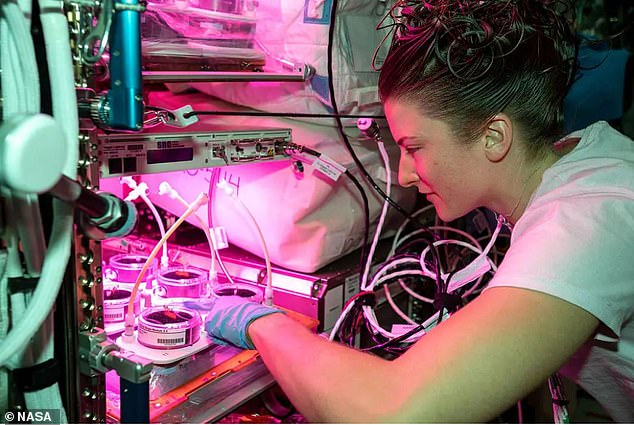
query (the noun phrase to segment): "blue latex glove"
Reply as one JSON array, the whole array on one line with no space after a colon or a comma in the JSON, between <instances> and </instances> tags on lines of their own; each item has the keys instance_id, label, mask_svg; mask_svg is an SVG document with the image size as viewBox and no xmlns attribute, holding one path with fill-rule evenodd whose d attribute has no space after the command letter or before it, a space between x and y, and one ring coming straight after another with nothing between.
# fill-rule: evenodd
<instances>
[{"instance_id":1,"label":"blue latex glove","mask_svg":"<svg viewBox=\"0 0 634 425\"><path fill-rule=\"evenodd\" d=\"M249 301L242 297L236 296L220 296L215 299L207 316L205 322L205 329L214 342L221 345L225 345L230 344L245 349L256 349L247 333L247 328L252 322L258 318L275 313L283 313L281 310Z\"/></svg>"}]
</instances>

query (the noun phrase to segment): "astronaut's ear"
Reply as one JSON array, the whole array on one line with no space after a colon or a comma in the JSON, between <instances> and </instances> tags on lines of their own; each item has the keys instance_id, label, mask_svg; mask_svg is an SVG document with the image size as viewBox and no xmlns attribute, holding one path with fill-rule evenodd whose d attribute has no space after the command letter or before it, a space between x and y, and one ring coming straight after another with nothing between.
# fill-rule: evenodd
<instances>
[{"instance_id":1,"label":"astronaut's ear","mask_svg":"<svg viewBox=\"0 0 634 425\"><path fill-rule=\"evenodd\" d=\"M485 130L481 140L482 146L487 159L493 162L499 162L508 154L513 140L512 124L508 116L504 114L499 114L490 120Z\"/></svg>"}]
</instances>

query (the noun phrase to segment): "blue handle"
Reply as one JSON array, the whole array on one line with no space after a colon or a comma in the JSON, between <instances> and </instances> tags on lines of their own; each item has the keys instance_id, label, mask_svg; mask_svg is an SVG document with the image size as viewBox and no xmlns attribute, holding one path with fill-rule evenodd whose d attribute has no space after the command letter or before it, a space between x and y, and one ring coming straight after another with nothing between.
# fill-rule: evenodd
<instances>
[{"instance_id":1,"label":"blue handle","mask_svg":"<svg viewBox=\"0 0 634 425\"><path fill-rule=\"evenodd\" d=\"M140 12L136 10L123 9L117 8L114 15L111 41L110 46L110 70L111 74L110 89L107 94L107 100L109 105L108 118L108 124L111 128L137 131L143 129L143 114L144 110L142 90L140 17ZM139 6L138 0L116 0L115 5L124 5Z\"/></svg>"}]
</instances>

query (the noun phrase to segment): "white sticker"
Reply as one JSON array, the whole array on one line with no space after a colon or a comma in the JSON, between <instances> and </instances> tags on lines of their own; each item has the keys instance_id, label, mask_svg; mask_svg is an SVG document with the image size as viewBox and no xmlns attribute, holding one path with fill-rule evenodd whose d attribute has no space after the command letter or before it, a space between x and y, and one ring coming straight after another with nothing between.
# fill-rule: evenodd
<instances>
[{"instance_id":1,"label":"white sticker","mask_svg":"<svg viewBox=\"0 0 634 425\"><path fill-rule=\"evenodd\" d=\"M324 331L329 331L334 325L342 311L343 305L343 286L339 285L327 291L324 300L324 314L323 327Z\"/></svg>"},{"instance_id":2,"label":"white sticker","mask_svg":"<svg viewBox=\"0 0 634 425\"><path fill-rule=\"evenodd\" d=\"M161 330L149 328L140 323L138 331L138 339L141 344L152 347L167 347L184 345L186 341L186 331L179 330L174 332L164 329Z\"/></svg>"},{"instance_id":3,"label":"white sticker","mask_svg":"<svg viewBox=\"0 0 634 425\"><path fill-rule=\"evenodd\" d=\"M120 322L124 320L124 313L127 308L125 307L117 307L113 308L111 307L105 306L104 311L104 322Z\"/></svg>"},{"instance_id":4,"label":"white sticker","mask_svg":"<svg viewBox=\"0 0 634 425\"><path fill-rule=\"evenodd\" d=\"M346 278L344 282L344 304L353 296L359 292L360 277L356 272L355 274Z\"/></svg>"},{"instance_id":5,"label":"white sticker","mask_svg":"<svg viewBox=\"0 0 634 425\"><path fill-rule=\"evenodd\" d=\"M340 176L346 169L335 161L327 156L323 154L321 156L315 159L312 165L316 169L334 181L337 181Z\"/></svg>"},{"instance_id":6,"label":"white sticker","mask_svg":"<svg viewBox=\"0 0 634 425\"><path fill-rule=\"evenodd\" d=\"M210 229L210 235L213 240L215 245L218 250L223 249L228 247L229 245L228 239L226 233L226 229L222 226L218 226Z\"/></svg>"},{"instance_id":7,"label":"white sticker","mask_svg":"<svg viewBox=\"0 0 634 425\"><path fill-rule=\"evenodd\" d=\"M405 324L393 324L391 330L392 333L398 335L402 335L419 326L417 325Z\"/></svg>"}]
</instances>

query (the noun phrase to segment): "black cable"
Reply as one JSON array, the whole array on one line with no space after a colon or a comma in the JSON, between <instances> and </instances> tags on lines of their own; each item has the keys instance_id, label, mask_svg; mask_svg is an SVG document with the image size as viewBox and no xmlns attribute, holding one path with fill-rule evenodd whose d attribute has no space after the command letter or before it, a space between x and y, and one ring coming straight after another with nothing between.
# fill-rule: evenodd
<instances>
[{"instance_id":1,"label":"black cable","mask_svg":"<svg viewBox=\"0 0 634 425\"><path fill-rule=\"evenodd\" d=\"M344 131L336 100L336 95L334 87L334 75L332 66L333 60L333 51L332 47L334 42L334 34L336 17L336 13L338 5L338 0L332 0L331 9L328 44L328 82L330 98L335 120L337 125L337 129L340 136L353 160L364 176L376 192L393 207L405 216L411 219L411 215L407 212L396 202L392 199L379 187L363 165L354 151L347 136Z\"/></svg>"},{"instance_id":2,"label":"black cable","mask_svg":"<svg viewBox=\"0 0 634 425\"><path fill-rule=\"evenodd\" d=\"M347 136L344 131L336 100L336 95L334 87L333 58L333 50L335 26L338 4L338 0L333 0L331 6L330 22L328 40L328 84L331 103L338 132L354 162L375 191L387 202L409 220L416 223L430 235L429 246L436 263L437 286L441 287L440 270L440 258L436 248L433 244L435 238L435 234L404 209L381 189L367 171L357 156L353 149Z\"/></svg>"},{"instance_id":3,"label":"black cable","mask_svg":"<svg viewBox=\"0 0 634 425\"><path fill-rule=\"evenodd\" d=\"M423 324L419 324L419 325L411 329L405 333L397 337L388 340L384 342L374 346L362 349L360 351L371 351L379 349L383 349L401 342L418 332L424 328Z\"/></svg>"},{"instance_id":4,"label":"black cable","mask_svg":"<svg viewBox=\"0 0 634 425\"><path fill-rule=\"evenodd\" d=\"M367 257L367 245L369 237L370 220L369 201L363 187L355 176L346 168L344 173L351 181L358 190L362 199L363 210L364 214L364 231L363 242L361 248L361 254L359 271L360 281L362 280L364 270ZM321 152L315 150L295 143L290 143L285 146L286 151L305 153L317 157L321 157Z\"/></svg>"},{"instance_id":5,"label":"black cable","mask_svg":"<svg viewBox=\"0 0 634 425\"><path fill-rule=\"evenodd\" d=\"M419 252L421 250L415 249L417 245L422 243L426 246L428 245L428 241L424 238L417 238L409 240L405 243L401 242L396 248L395 253L401 254L405 253L414 252Z\"/></svg>"},{"instance_id":6,"label":"black cable","mask_svg":"<svg viewBox=\"0 0 634 425\"><path fill-rule=\"evenodd\" d=\"M343 308L344 312L352 302L352 305L345 318L343 319L335 336L341 342L346 343L350 346L354 346L354 338L356 333L356 329L359 323L363 313L362 310L363 305L367 305L369 296L373 297L373 293L363 292L359 292L351 297L346 303ZM374 303L374 298L371 299Z\"/></svg>"},{"instance_id":7,"label":"black cable","mask_svg":"<svg viewBox=\"0 0 634 425\"><path fill-rule=\"evenodd\" d=\"M333 113L338 133L354 162L374 190L388 203L413 223L417 223L429 237L425 242L430 248L435 264L437 293L442 293L444 288L440 273L441 267L439 254L434 243L436 236L429 228L421 223L384 192L376 183L367 171L355 153L344 130L337 104L334 86L333 59L333 51L335 24L338 5L338 0L332 0L328 41L328 85ZM346 332L349 336L348 343L351 345L356 326L359 322L359 318L362 313L362 306L355 300L350 301L355 304L351 309L341 326L337 335L342 342L346 340ZM422 329L422 324L399 336L369 349L380 349L400 342Z\"/></svg>"},{"instance_id":8,"label":"black cable","mask_svg":"<svg viewBox=\"0 0 634 425\"><path fill-rule=\"evenodd\" d=\"M336 114L301 113L282 113L266 112L244 111L193 111L182 114L184 118L189 118L193 116L200 115L236 116L254 116L261 117L308 118L335 118L339 120L342 118L366 118L368 117L385 119L385 115L356 115L346 114L342 115Z\"/></svg>"}]
</instances>

